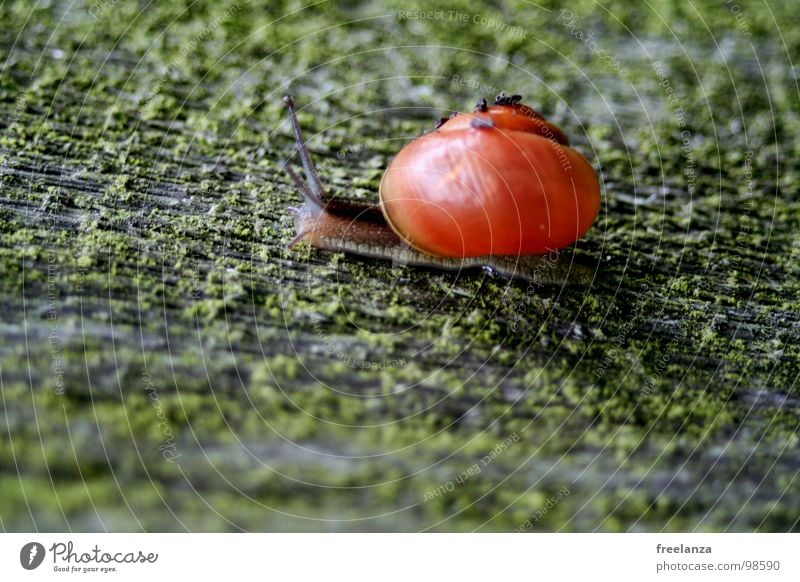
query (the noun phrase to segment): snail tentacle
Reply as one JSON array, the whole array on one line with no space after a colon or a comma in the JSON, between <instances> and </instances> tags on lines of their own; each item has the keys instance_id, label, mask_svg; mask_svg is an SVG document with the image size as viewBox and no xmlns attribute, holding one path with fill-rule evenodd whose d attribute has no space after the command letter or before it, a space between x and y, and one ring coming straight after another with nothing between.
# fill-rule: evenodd
<instances>
[{"instance_id":1,"label":"snail tentacle","mask_svg":"<svg viewBox=\"0 0 800 582\"><path fill-rule=\"evenodd\" d=\"M289 111L289 120L294 132L298 150L308 183L308 189L303 188L304 193L309 194L314 198L318 206L323 207L322 200L326 198L327 194L317 173L309 151L303 137L302 132L297 118L295 106L293 99L290 95L286 95L283 99Z\"/></svg>"},{"instance_id":2,"label":"snail tentacle","mask_svg":"<svg viewBox=\"0 0 800 582\"><path fill-rule=\"evenodd\" d=\"M292 168L287 161L284 165L284 168L295 183L299 190L303 193L304 201L310 208L314 215L320 215L324 210L324 202L312 192L309 187L297 174ZM291 210L299 210L295 208L291 208Z\"/></svg>"}]
</instances>

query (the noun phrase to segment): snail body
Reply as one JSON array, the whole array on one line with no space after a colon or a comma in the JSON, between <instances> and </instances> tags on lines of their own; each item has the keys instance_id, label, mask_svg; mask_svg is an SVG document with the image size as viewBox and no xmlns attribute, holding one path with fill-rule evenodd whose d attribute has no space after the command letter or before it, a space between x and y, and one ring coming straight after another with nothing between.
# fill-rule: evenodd
<instances>
[{"instance_id":1,"label":"snail body","mask_svg":"<svg viewBox=\"0 0 800 582\"><path fill-rule=\"evenodd\" d=\"M482 99L472 114L457 114L440 122L436 130L409 143L392 161L381 180L379 205L332 199L326 194L304 142L291 97L285 97L307 180L303 182L287 164L287 170L305 196L303 206L294 210L296 235L292 245L303 239L315 247L392 260L401 263L449 269L487 267L505 276L564 282L564 266L551 258L558 250L575 242L590 228L600 209L600 188L593 168L578 151L571 148L565 134L534 110L519 103L520 96L499 95L492 107ZM548 270L542 271L543 261L548 263Z\"/></svg>"}]
</instances>

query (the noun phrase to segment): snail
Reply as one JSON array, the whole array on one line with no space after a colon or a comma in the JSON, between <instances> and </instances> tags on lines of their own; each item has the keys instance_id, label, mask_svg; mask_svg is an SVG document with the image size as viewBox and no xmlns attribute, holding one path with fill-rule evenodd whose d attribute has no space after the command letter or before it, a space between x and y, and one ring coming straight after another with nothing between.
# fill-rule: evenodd
<instances>
[{"instance_id":1,"label":"snail","mask_svg":"<svg viewBox=\"0 0 800 582\"><path fill-rule=\"evenodd\" d=\"M549 282L564 282L578 267L559 259L559 250L574 243L590 229L600 210L600 187L593 167L570 143L562 131L530 107L520 103L522 96L500 93L491 107L481 98L472 114L458 113L438 121L435 130L407 144L388 166L380 183L379 205L330 197L324 189L302 135L292 97L284 97L307 181L303 181L286 162L285 169L303 194L304 205L293 209L296 235L289 247L304 239L314 247L391 260L399 263L446 269L485 268L504 276Z\"/></svg>"}]
</instances>

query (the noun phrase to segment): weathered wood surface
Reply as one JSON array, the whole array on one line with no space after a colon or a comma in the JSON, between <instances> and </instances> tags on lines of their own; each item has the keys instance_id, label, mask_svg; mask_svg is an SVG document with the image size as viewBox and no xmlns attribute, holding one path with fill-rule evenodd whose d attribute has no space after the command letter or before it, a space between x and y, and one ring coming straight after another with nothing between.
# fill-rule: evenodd
<instances>
[{"instance_id":1,"label":"weathered wood surface","mask_svg":"<svg viewBox=\"0 0 800 582\"><path fill-rule=\"evenodd\" d=\"M734 11L720 2L666 3L655 7L577 2L568 15L549 2L507 8L453 2L429 19L413 15L430 7L405 2L351 3L299 10L299 4L249 1L229 5L125 2L14 4L0 9L0 257L2 432L0 443L0 527L6 530L780 530L797 530L800 517L798 410L799 107L796 57L800 36L791 5L773 2ZM289 207L300 200L280 166L293 150L280 96L294 92L323 177L335 193L370 198L391 155L438 119L498 89L521 93L559 125L602 172L604 195L603 215L589 235L567 254L593 270L588 285L538 287L474 272L440 272L284 246L292 237Z\"/></svg>"}]
</instances>

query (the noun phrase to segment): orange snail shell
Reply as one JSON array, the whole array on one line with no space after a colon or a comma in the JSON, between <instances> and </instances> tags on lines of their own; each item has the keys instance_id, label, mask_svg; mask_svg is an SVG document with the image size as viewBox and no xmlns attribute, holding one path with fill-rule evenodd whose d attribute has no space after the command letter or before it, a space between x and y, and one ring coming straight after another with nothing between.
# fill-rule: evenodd
<instances>
[{"instance_id":1,"label":"orange snail shell","mask_svg":"<svg viewBox=\"0 0 800 582\"><path fill-rule=\"evenodd\" d=\"M538 255L573 244L591 227L600 210L600 189L594 168L580 153L572 148L563 132L532 109L518 103L519 96L508 97L501 94L493 107L480 104L474 113L456 115L435 131L411 142L401 150L388 167L381 182L380 199L385 217L398 236L416 249L432 255L457 258L511 255Z\"/></svg>"}]
</instances>

